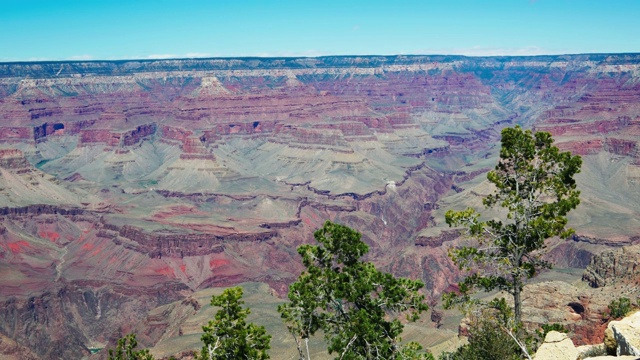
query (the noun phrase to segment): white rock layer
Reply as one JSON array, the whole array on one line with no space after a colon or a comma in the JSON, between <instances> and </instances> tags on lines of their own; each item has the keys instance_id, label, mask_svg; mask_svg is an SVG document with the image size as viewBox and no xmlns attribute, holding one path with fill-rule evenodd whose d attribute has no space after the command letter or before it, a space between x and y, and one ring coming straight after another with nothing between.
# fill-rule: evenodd
<instances>
[{"instance_id":1,"label":"white rock layer","mask_svg":"<svg viewBox=\"0 0 640 360\"><path fill-rule=\"evenodd\" d=\"M636 312L636 313L625 318L619 321L613 321L609 323L608 328L612 330L615 339L617 343L617 347L616 352L618 356L623 355L629 355L640 356L640 312Z\"/></svg>"}]
</instances>

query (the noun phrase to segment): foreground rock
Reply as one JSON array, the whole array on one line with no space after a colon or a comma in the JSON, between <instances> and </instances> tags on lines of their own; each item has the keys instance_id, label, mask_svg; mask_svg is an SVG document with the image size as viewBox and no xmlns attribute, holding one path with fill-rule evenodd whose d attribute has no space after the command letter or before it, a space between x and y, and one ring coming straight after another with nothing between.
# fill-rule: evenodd
<instances>
[{"instance_id":1,"label":"foreground rock","mask_svg":"<svg viewBox=\"0 0 640 360\"><path fill-rule=\"evenodd\" d=\"M541 360L576 360L579 354L573 343L567 334L555 331L551 331L546 336L544 342L535 354L534 359Z\"/></svg>"},{"instance_id":2,"label":"foreground rock","mask_svg":"<svg viewBox=\"0 0 640 360\"><path fill-rule=\"evenodd\" d=\"M552 331L548 333L543 343L535 354L534 359L555 360L573 360L577 359L594 360L616 359L621 360L640 359L640 313L636 313L619 321L614 321L610 322L605 332L604 343L600 345L575 347L573 343L567 334ZM589 353L596 347L605 347L610 354L613 348L616 355L598 356L585 358L584 356Z\"/></svg>"},{"instance_id":3,"label":"foreground rock","mask_svg":"<svg viewBox=\"0 0 640 360\"><path fill-rule=\"evenodd\" d=\"M594 347L588 346L575 347L573 343L567 334L554 331L550 331L546 336L544 342L533 357L533 359L540 360L608 360L636 360L639 358L634 355L623 355L615 356L609 355L605 356L583 357Z\"/></svg>"},{"instance_id":4,"label":"foreground rock","mask_svg":"<svg viewBox=\"0 0 640 360\"><path fill-rule=\"evenodd\" d=\"M640 312L638 312L619 321L612 321L608 327L612 331L617 344L616 355L629 355L640 356Z\"/></svg>"}]
</instances>

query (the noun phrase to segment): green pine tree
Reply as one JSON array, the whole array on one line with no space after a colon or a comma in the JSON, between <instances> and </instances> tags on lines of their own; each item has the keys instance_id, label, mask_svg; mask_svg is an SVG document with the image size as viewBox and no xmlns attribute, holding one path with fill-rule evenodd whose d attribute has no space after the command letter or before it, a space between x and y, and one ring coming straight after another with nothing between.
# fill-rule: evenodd
<instances>
[{"instance_id":1,"label":"green pine tree","mask_svg":"<svg viewBox=\"0 0 640 360\"><path fill-rule=\"evenodd\" d=\"M361 239L361 234L347 227L327 221L313 236L321 245L303 245L297 248L306 269L289 289L288 297L290 302L280 306L278 310L297 344L300 359L310 359L308 339L319 331L323 332L330 354L337 354L336 359L432 359L431 355L420 352L421 348L418 344L412 343L402 346L400 336L403 326L398 319L390 319L389 315L403 313L411 320L416 320L421 312L428 308L418 290L424 286L422 282L396 277L390 274L378 271L373 264L359 260L368 252L368 247Z\"/></svg>"},{"instance_id":2,"label":"green pine tree","mask_svg":"<svg viewBox=\"0 0 640 360\"><path fill-rule=\"evenodd\" d=\"M116 349L109 349L108 352L109 353L108 360L153 360L154 358L150 353L148 349L134 350L137 346L137 342L136 335L132 333L118 340Z\"/></svg>"},{"instance_id":3,"label":"green pine tree","mask_svg":"<svg viewBox=\"0 0 640 360\"><path fill-rule=\"evenodd\" d=\"M501 219L481 220L478 212L471 208L458 212L450 210L446 213L446 222L451 226L465 226L469 235L478 241L477 246L466 246L453 249L450 254L455 263L462 269L473 271L459 285L464 296L477 287L487 291L497 289L506 291L513 296L515 324L521 323L522 305L521 292L525 281L535 275L537 270L551 266L540 258L547 239L556 236L566 238L574 232L567 226L567 213L579 204L579 194L574 177L580 170L582 162L581 158L559 150L553 143L552 135L544 131L535 133L517 127L503 129L499 162L493 171L488 172L487 178L495 187L495 192L482 201L487 208L498 208L504 215ZM451 304L454 296L447 296L444 303Z\"/></svg>"},{"instance_id":4,"label":"green pine tree","mask_svg":"<svg viewBox=\"0 0 640 360\"><path fill-rule=\"evenodd\" d=\"M205 344L196 359L203 360L246 359L270 359L267 351L270 347L271 336L267 334L265 328L245 321L251 309L246 309L241 306L245 302L241 300L244 291L239 287L234 287L225 290L220 296L212 296L211 305L222 307L215 315L215 320L209 321L208 325L202 327L204 332L201 338Z\"/></svg>"}]
</instances>

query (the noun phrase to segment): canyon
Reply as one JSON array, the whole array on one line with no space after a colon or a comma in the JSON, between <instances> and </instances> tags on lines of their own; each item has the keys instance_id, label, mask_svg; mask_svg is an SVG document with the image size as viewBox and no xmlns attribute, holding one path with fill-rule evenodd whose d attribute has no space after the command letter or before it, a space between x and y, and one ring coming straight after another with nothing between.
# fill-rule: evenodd
<instances>
[{"instance_id":1,"label":"canyon","mask_svg":"<svg viewBox=\"0 0 640 360\"><path fill-rule=\"evenodd\" d=\"M63 358L104 357L104 351L93 354L133 330L142 334L141 343L167 356L189 351L189 346L170 348L183 331L178 324L190 323L191 350L198 348L195 323L187 318L197 312L192 298L204 299L214 288L248 283L272 303L280 302L302 269L296 246L313 241L312 233L328 219L359 230L372 249L366 258L388 272L425 281L428 297L435 299L460 278L460 272L447 256L448 249L465 241L462 231L447 228L443 216L447 209L482 208L481 199L492 191L485 178L497 161L501 128L517 125L551 133L560 149L582 155L585 164L577 178L582 203L569 219L576 235L567 241L550 240L546 257L561 269L588 269L584 281L595 287L612 286L611 272L637 279L636 265L626 249L640 242L640 54L594 54L523 57L403 56L333 56L313 58L252 58L0 63L0 304L0 354L6 358ZM531 314L542 322L554 319L571 323L578 343L596 343L603 340L589 329L609 300L606 296L585 294L561 284L533 284L530 293L558 292L557 303L532 295L530 302L550 311L544 315ZM427 321L412 332L434 331Z\"/></svg>"}]
</instances>

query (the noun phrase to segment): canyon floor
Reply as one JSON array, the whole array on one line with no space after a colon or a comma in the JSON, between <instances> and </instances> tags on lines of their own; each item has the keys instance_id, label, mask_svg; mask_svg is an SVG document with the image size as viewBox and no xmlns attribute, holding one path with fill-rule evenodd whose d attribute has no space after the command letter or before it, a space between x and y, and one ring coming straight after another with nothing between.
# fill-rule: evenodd
<instances>
[{"instance_id":1,"label":"canyon floor","mask_svg":"<svg viewBox=\"0 0 640 360\"><path fill-rule=\"evenodd\" d=\"M593 324L601 320L596 315L608 298L595 295L611 284L577 281L594 256L640 243L640 152L640 54L605 54L522 57L388 56L13 63L0 63L0 333L2 356L45 359L99 357L105 353L91 354L133 330L141 334L141 344L164 356L197 348L197 330L212 313L205 299L221 287L245 284L254 313L275 331L274 342L284 349L291 342L268 307L283 301L288 286L302 271L296 247L313 241L312 232L328 219L359 230L372 250L366 257L384 271L425 281L427 295L434 300L462 275L446 256L449 248L465 241L461 232L444 225L444 211L472 206L481 209L481 198L492 191L485 178L498 159L500 129L516 125L552 133L558 147L583 156L584 165L577 179L582 203L571 215L569 224L577 234L567 241L549 240L547 256L557 270L531 284L531 292L555 292L557 302L532 301L549 313L529 315L532 323L558 319L572 326L576 343L599 342ZM418 339L437 350L455 338L460 316L449 312L442 330L427 320L408 326L406 339ZM635 289L632 281L607 294ZM198 312L187 299L195 299L203 307Z\"/></svg>"}]
</instances>

